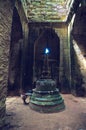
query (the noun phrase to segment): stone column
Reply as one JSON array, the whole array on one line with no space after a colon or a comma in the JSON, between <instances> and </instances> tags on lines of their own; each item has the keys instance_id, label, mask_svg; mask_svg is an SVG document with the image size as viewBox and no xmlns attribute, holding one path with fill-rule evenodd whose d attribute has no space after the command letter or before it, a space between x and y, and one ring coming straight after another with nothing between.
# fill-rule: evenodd
<instances>
[{"instance_id":1,"label":"stone column","mask_svg":"<svg viewBox=\"0 0 86 130\"><path fill-rule=\"evenodd\" d=\"M21 77L22 79L21 80L22 84L21 82L21 87L25 93L26 92L30 89L29 88L27 81L29 81L27 74L28 76L28 68L27 64L29 64L28 57L29 57L28 52L28 31L29 33L28 23L24 21L23 22L22 26L23 28L23 37L22 50L22 55L21 68Z\"/></svg>"},{"instance_id":2,"label":"stone column","mask_svg":"<svg viewBox=\"0 0 86 130\"><path fill-rule=\"evenodd\" d=\"M2 1L4 0L0 0L0 129L2 129L3 124L4 126L5 120L5 113L6 107L5 103L6 99L7 83L8 79L8 72L9 56L10 40L11 29L12 17L12 10L10 1L8 0Z\"/></svg>"},{"instance_id":3,"label":"stone column","mask_svg":"<svg viewBox=\"0 0 86 130\"><path fill-rule=\"evenodd\" d=\"M70 62L70 45L68 39L68 27L69 26L65 25L60 28L55 28L55 32L56 32L60 39L60 61L59 76L60 84L61 88L61 92L65 93L69 93L70 91L70 81L71 73L71 69L70 65L71 67Z\"/></svg>"}]
</instances>

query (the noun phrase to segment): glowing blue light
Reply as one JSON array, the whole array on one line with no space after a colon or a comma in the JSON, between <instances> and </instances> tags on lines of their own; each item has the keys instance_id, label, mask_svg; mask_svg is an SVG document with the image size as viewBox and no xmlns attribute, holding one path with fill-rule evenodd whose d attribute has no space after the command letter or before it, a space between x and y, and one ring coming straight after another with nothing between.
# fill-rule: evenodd
<instances>
[{"instance_id":1,"label":"glowing blue light","mask_svg":"<svg viewBox=\"0 0 86 130\"><path fill-rule=\"evenodd\" d=\"M45 48L45 54L48 54L50 52L48 48Z\"/></svg>"}]
</instances>

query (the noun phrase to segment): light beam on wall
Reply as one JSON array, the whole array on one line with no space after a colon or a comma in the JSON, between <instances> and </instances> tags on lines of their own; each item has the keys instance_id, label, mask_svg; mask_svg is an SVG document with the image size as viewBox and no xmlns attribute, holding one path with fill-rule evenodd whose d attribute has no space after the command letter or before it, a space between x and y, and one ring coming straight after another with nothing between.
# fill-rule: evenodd
<instances>
[{"instance_id":1,"label":"light beam on wall","mask_svg":"<svg viewBox=\"0 0 86 130\"><path fill-rule=\"evenodd\" d=\"M81 66L81 68L86 69L86 60L81 51L79 47L75 41L73 39L73 45L77 56Z\"/></svg>"},{"instance_id":2,"label":"light beam on wall","mask_svg":"<svg viewBox=\"0 0 86 130\"><path fill-rule=\"evenodd\" d=\"M45 48L45 54L49 54L50 52L49 48Z\"/></svg>"}]
</instances>

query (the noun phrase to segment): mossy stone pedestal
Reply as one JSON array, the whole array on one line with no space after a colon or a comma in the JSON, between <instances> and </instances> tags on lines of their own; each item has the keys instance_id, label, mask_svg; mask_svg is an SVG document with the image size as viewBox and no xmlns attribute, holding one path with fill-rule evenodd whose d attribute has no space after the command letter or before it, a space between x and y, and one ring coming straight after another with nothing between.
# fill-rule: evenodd
<instances>
[{"instance_id":1,"label":"mossy stone pedestal","mask_svg":"<svg viewBox=\"0 0 86 130\"><path fill-rule=\"evenodd\" d=\"M56 84L55 80L51 79L40 79L36 81L36 87L33 91L33 93L30 99L30 104L29 104L31 109L32 109L39 112L47 113L58 112L64 110L65 107L63 98L61 96L58 89L56 88Z\"/></svg>"}]
</instances>

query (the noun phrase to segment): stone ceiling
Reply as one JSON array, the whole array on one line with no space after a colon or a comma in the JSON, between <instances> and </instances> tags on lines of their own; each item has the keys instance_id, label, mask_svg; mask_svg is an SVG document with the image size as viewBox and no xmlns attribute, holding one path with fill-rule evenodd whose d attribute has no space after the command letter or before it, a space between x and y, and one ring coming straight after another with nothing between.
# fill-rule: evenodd
<instances>
[{"instance_id":1,"label":"stone ceiling","mask_svg":"<svg viewBox=\"0 0 86 130\"><path fill-rule=\"evenodd\" d=\"M63 22L66 21L71 7L74 1L75 0L21 0L26 16L29 22L61 22L59 21Z\"/></svg>"}]
</instances>

